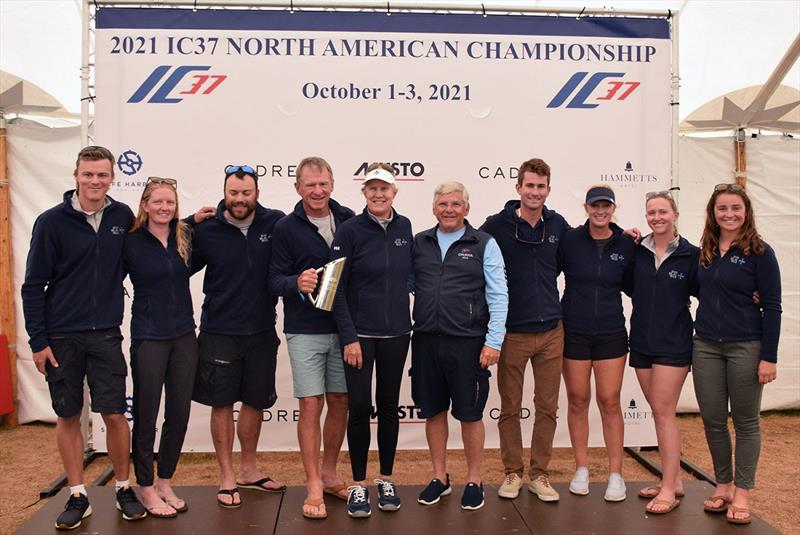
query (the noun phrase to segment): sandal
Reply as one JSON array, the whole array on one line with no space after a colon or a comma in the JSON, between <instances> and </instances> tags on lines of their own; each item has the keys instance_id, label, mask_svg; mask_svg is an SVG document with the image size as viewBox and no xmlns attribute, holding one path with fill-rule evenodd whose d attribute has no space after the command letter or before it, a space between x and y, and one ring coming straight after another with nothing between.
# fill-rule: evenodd
<instances>
[{"instance_id":1,"label":"sandal","mask_svg":"<svg viewBox=\"0 0 800 535\"><path fill-rule=\"evenodd\" d=\"M312 507L316 508L316 514L307 512L304 508L302 513L305 518L312 519L323 519L327 518L327 512L325 508L324 498L308 498L303 501L303 505Z\"/></svg>"},{"instance_id":2,"label":"sandal","mask_svg":"<svg viewBox=\"0 0 800 535\"><path fill-rule=\"evenodd\" d=\"M177 517L178 513L171 505L165 503L165 504L152 507L144 506L149 516L156 518L168 519ZM166 508L170 508L173 510L170 512L159 512L159 510L165 510Z\"/></svg>"},{"instance_id":3,"label":"sandal","mask_svg":"<svg viewBox=\"0 0 800 535\"><path fill-rule=\"evenodd\" d=\"M238 487L247 489L256 490L267 492L273 492L278 493L286 491L287 487L285 484L278 487L273 488L265 486L265 484L271 482L275 481L269 477L265 477L251 483L236 482Z\"/></svg>"},{"instance_id":4,"label":"sandal","mask_svg":"<svg viewBox=\"0 0 800 535\"><path fill-rule=\"evenodd\" d=\"M219 489L217 493L217 501L218 505L224 508L229 509L233 509L241 507L242 503L238 488L235 487L231 489ZM219 498L223 495L231 496L231 503L227 503ZM239 496L239 500L237 503L234 496Z\"/></svg>"},{"instance_id":5,"label":"sandal","mask_svg":"<svg viewBox=\"0 0 800 535\"><path fill-rule=\"evenodd\" d=\"M329 486L323 488L323 493L331 495L343 501L347 501L349 497L349 493L347 491L347 486L343 484L336 484L338 485ZM344 492L344 494L341 493Z\"/></svg>"},{"instance_id":6,"label":"sandal","mask_svg":"<svg viewBox=\"0 0 800 535\"><path fill-rule=\"evenodd\" d=\"M706 499L705 501L710 502L722 501L722 505L718 507L714 507L708 506L704 504L704 511L711 513L722 513L727 511L730 503L731 499L726 496L722 495L715 495Z\"/></svg>"},{"instance_id":7,"label":"sandal","mask_svg":"<svg viewBox=\"0 0 800 535\"><path fill-rule=\"evenodd\" d=\"M169 500L166 496L159 494L159 498L161 498L165 503L171 507L178 513L182 513L188 511L188 505L184 499L178 498L175 500ZM184 504L180 507L176 505L181 502Z\"/></svg>"},{"instance_id":8,"label":"sandal","mask_svg":"<svg viewBox=\"0 0 800 535\"><path fill-rule=\"evenodd\" d=\"M645 499L653 499L660 493L661 489L661 485L653 485L642 488L638 493L638 497ZM674 494L676 498L681 498L685 496L684 491L678 491Z\"/></svg>"},{"instance_id":9,"label":"sandal","mask_svg":"<svg viewBox=\"0 0 800 535\"><path fill-rule=\"evenodd\" d=\"M752 516L748 507L740 507L732 505L729 505L728 512L733 514L733 516L726 515L726 519L728 523L742 525L746 524L750 524L752 520ZM735 515L738 514L745 514L748 515L744 518L736 518Z\"/></svg>"},{"instance_id":10,"label":"sandal","mask_svg":"<svg viewBox=\"0 0 800 535\"><path fill-rule=\"evenodd\" d=\"M650 514L666 514L672 511L680 505L681 501L677 499L673 500L674 501L662 500L657 498L653 498L645 507L646 512ZM652 508L653 505L658 505L665 506L668 508L661 510L657 510Z\"/></svg>"}]
</instances>

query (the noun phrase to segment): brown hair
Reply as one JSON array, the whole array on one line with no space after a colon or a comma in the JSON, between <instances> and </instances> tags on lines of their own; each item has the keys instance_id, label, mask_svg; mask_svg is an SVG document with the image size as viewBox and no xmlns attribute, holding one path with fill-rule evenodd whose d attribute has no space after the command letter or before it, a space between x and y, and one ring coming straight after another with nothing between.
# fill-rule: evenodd
<instances>
[{"instance_id":1,"label":"brown hair","mask_svg":"<svg viewBox=\"0 0 800 535\"><path fill-rule=\"evenodd\" d=\"M715 207L717 199L721 194L730 194L737 195L743 200L745 207L745 218L738 237L734 243L748 256L752 254L761 255L765 252L764 242L756 229L752 204L744 188L722 188L716 187L706 206L706 219L701 240L701 249L700 262L703 267L709 267L718 253L720 230L715 218Z\"/></svg>"},{"instance_id":2,"label":"brown hair","mask_svg":"<svg viewBox=\"0 0 800 535\"><path fill-rule=\"evenodd\" d=\"M112 153L107 148L100 146L88 146L80 150L76 159L75 169L73 173L73 176L77 177L79 164L83 160L91 161L108 160L111 165L111 176L114 177L114 169L115 159Z\"/></svg>"},{"instance_id":3,"label":"brown hair","mask_svg":"<svg viewBox=\"0 0 800 535\"><path fill-rule=\"evenodd\" d=\"M522 163L519 168L518 173L517 182L519 186L522 186L525 171L526 172L531 172L541 176L547 176L547 184L549 187L550 183L551 173L550 166L540 158L533 158Z\"/></svg>"},{"instance_id":4,"label":"brown hair","mask_svg":"<svg viewBox=\"0 0 800 535\"><path fill-rule=\"evenodd\" d=\"M313 156L311 157L307 157L301 160L296 169L295 176L296 174L296 182L299 183L302 172L305 167L312 167L321 170L326 170L333 181L333 173L330 165L324 158Z\"/></svg>"},{"instance_id":5,"label":"brown hair","mask_svg":"<svg viewBox=\"0 0 800 535\"><path fill-rule=\"evenodd\" d=\"M186 265L188 265L191 252L191 231L187 224L180 220L179 213L178 197L176 187L162 182L154 181L156 182L148 182L143 192L140 200L138 213L132 226L129 232L135 232L147 225L148 215L143 209L143 205L151 196L153 191L158 188L169 189L175 193L176 210L174 217L177 222L175 231L176 247L179 255L183 260Z\"/></svg>"}]
</instances>

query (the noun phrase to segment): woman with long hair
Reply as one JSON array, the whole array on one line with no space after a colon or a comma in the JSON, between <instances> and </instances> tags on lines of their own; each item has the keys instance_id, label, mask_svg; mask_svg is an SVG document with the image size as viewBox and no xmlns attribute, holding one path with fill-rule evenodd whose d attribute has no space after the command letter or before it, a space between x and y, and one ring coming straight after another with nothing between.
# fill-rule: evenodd
<instances>
[{"instance_id":1,"label":"woman with long hair","mask_svg":"<svg viewBox=\"0 0 800 535\"><path fill-rule=\"evenodd\" d=\"M603 433L609 460L609 475L604 500L617 502L627 498L622 471L624 425L620 403L620 394L628 345L628 341L622 305L621 292L633 259L635 245L612 220L616 207L615 194L608 185L593 186L587 191L584 206L588 218L584 225L568 230L562 238L559 250L559 265L565 276L565 287L562 303L565 336L563 370L568 399L568 426L577 470L569 486L570 493L586 496L589 492L588 447L589 430L588 411L592 391L590 381L594 373L596 397L602 421Z\"/></svg>"},{"instance_id":2,"label":"woman with long hair","mask_svg":"<svg viewBox=\"0 0 800 535\"><path fill-rule=\"evenodd\" d=\"M185 223L179 220L176 180L167 178L149 177L139 204L139 211L130 232L126 237L123 259L124 269L130 277L134 291L131 326L131 364L133 383L133 423L132 442L133 462L142 502L151 516L161 518L171 518L188 509L186 502L175 495L170 482L178 462L189 418L191 399L198 356L192 302L189 288L191 239ZM156 426L163 387L165 393L164 418L158 452L158 480L154 481L153 467Z\"/></svg>"},{"instance_id":3,"label":"woman with long hair","mask_svg":"<svg viewBox=\"0 0 800 535\"><path fill-rule=\"evenodd\" d=\"M705 225L701 241L699 281L699 305L696 317L692 363L694 386L715 471L716 487L713 495L703 503L706 512L726 512L728 523L750 524L749 495L755 484L755 474L760 451L760 408L763 385L775 380L781 313L781 281L778 263L774 251L757 232L751 201L742 184L717 184L707 204ZM731 443L727 422L729 405L736 435L734 472ZM759 297L757 304L752 297L756 291Z\"/></svg>"},{"instance_id":4,"label":"woman with long hair","mask_svg":"<svg viewBox=\"0 0 800 535\"><path fill-rule=\"evenodd\" d=\"M631 321L629 365L634 368L641 388L653 412L663 475L660 484L645 487L638 492L640 497L650 499L645 509L650 514L666 514L680 504L683 488L680 478L680 436L676 419L676 406L691 362L693 325L688 305L690 295L696 295L699 249L678 234L677 223L679 215L675 201L669 191L650 192L646 196L646 221L652 232L643 238L636 249L631 293L633 307Z\"/></svg>"},{"instance_id":5,"label":"woman with long hair","mask_svg":"<svg viewBox=\"0 0 800 535\"><path fill-rule=\"evenodd\" d=\"M331 259L346 257L334 313L342 344L348 393L349 415L347 433L354 484L349 487L348 514L356 518L370 516L371 512L366 478L368 453L371 439L370 421L372 409L373 369L375 373L375 398L377 410L377 436L381 476L376 480L379 510L394 511L400 508L401 502L391 478L398 438L399 425L398 408L400 388L410 339L409 286L413 271L411 252L413 236L410 220L396 212L392 205L396 195L395 171L389 164L375 162L368 167L362 189L366 202L363 212L342 224L333 241Z\"/></svg>"}]
</instances>

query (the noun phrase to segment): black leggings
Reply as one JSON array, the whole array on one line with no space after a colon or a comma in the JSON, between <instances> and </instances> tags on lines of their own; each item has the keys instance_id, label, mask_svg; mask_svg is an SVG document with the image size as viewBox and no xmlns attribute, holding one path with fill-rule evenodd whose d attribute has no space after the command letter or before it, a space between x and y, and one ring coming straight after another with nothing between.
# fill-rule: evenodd
<instances>
[{"instance_id":1,"label":"black leggings","mask_svg":"<svg viewBox=\"0 0 800 535\"><path fill-rule=\"evenodd\" d=\"M371 440L370 420L372 413L372 375L374 366L376 377L376 399L378 423L378 445L380 464L380 473L387 476L392 474L398 438L399 425L398 404L401 383L409 345L410 335L388 338L369 338L359 337L362 354L362 368L358 369L345 364L345 376L348 390L349 412L347 434L352 471L354 481L364 481L366 476L368 453Z\"/></svg>"},{"instance_id":2,"label":"black leggings","mask_svg":"<svg viewBox=\"0 0 800 535\"><path fill-rule=\"evenodd\" d=\"M172 478L179 459L188 423L198 355L197 341L193 331L177 338L169 340L134 340L131 347L131 363L133 383L133 422L132 441L133 463L137 481L140 486L153 486L153 454L157 420L163 386L165 394L164 416L158 453L158 477L164 479Z\"/></svg>"}]
</instances>

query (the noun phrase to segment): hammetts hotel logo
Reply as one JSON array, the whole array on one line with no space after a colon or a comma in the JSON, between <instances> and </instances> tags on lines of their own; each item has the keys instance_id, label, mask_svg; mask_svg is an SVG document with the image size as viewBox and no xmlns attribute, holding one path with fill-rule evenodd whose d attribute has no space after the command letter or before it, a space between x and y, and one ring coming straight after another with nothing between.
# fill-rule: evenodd
<instances>
[{"instance_id":1,"label":"hammetts hotel logo","mask_svg":"<svg viewBox=\"0 0 800 535\"><path fill-rule=\"evenodd\" d=\"M599 181L611 183L614 185L622 187L631 186L644 183L656 183L659 179L657 175L647 173L640 170L630 161L627 161L624 166L621 166L620 170L615 172L603 173L599 174Z\"/></svg>"}]
</instances>

